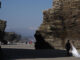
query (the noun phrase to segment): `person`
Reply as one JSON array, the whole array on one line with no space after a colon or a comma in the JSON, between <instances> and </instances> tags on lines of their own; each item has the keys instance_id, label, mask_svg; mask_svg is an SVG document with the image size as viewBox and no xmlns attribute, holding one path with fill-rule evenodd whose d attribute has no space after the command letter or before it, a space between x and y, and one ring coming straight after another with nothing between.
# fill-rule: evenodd
<instances>
[{"instance_id":1,"label":"person","mask_svg":"<svg viewBox=\"0 0 80 60\"><path fill-rule=\"evenodd\" d=\"M71 46L70 41L68 40L65 47L67 52L67 55L70 56L70 52Z\"/></svg>"}]
</instances>

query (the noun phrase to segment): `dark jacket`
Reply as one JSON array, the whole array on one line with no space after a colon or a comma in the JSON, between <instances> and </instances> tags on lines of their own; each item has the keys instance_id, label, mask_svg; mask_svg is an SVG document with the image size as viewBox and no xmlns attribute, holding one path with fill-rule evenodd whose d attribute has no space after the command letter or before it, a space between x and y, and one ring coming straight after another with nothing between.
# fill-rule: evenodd
<instances>
[{"instance_id":1,"label":"dark jacket","mask_svg":"<svg viewBox=\"0 0 80 60\"><path fill-rule=\"evenodd\" d=\"M67 41L65 48L68 50L72 49L71 48L71 44L68 42Z\"/></svg>"}]
</instances>

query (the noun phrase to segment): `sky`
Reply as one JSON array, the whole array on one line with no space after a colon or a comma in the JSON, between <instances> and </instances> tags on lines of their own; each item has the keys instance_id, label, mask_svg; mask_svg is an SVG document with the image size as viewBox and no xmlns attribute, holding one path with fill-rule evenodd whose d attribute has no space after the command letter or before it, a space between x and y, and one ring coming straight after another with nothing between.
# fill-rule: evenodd
<instances>
[{"instance_id":1,"label":"sky","mask_svg":"<svg viewBox=\"0 0 80 60\"><path fill-rule=\"evenodd\" d=\"M8 21L7 22L7 26L5 31L10 32L16 32L23 35L24 36L33 36L36 30L37 28L38 30L38 28L43 21L43 12L42 14L43 10L44 10L48 9L52 7L52 1L54 0L1 0L2 3L2 7L0 9L0 19Z\"/></svg>"}]
</instances>

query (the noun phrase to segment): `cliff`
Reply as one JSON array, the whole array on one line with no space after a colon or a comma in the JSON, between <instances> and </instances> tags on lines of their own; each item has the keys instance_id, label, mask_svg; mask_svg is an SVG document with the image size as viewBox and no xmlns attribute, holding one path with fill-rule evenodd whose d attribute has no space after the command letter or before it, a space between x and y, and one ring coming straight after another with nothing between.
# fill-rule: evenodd
<instances>
[{"instance_id":1,"label":"cliff","mask_svg":"<svg viewBox=\"0 0 80 60\"><path fill-rule=\"evenodd\" d=\"M80 25L80 17L79 19L80 15L80 0L53 0L53 3L52 8L48 9L49 10L44 10L43 13L43 22L39 28L36 32L35 35L36 41L37 41L35 45L37 47L42 45L39 44L43 43L40 41L43 40L47 43L49 44L47 45L49 45L53 48L59 48L57 49L64 48L67 40L71 40L71 41L78 49L80 46L80 27L79 29ZM43 39L40 40L38 37L40 36L38 35L41 35ZM45 44L41 47L44 47L45 50L45 46L44 45L48 46L44 43L43 44Z\"/></svg>"}]
</instances>

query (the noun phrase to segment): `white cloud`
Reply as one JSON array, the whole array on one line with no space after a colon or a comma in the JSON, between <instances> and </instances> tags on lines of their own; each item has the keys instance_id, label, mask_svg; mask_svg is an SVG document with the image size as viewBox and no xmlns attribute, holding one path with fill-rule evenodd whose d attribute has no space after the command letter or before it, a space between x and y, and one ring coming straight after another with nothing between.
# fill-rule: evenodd
<instances>
[{"instance_id":1,"label":"white cloud","mask_svg":"<svg viewBox=\"0 0 80 60\"><path fill-rule=\"evenodd\" d=\"M29 30L37 30L37 27L28 27Z\"/></svg>"}]
</instances>

